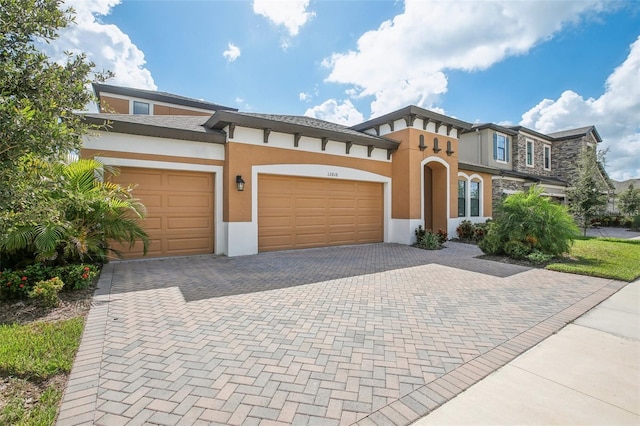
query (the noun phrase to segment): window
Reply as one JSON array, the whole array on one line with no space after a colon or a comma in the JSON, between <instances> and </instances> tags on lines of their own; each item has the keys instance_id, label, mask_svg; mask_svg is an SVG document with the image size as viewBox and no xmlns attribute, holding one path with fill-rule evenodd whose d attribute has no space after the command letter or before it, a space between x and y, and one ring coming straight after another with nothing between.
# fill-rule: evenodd
<instances>
[{"instance_id":1,"label":"window","mask_svg":"<svg viewBox=\"0 0 640 426\"><path fill-rule=\"evenodd\" d=\"M526 165L530 167L534 167L534 141L532 140L527 140L526 143Z\"/></svg>"},{"instance_id":2,"label":"window","mask_svg":"<svg viewBox=\"0 0 640 426\"><path fill-rule=\"evenodd\" d=\"M551 147L545 144L544 149L544 169L546 170L550 170L551 168Z\"/></svg>"},{"instance_id":3,"label":"window","mask_svg":"<svg viewBox=\"0 0 640 426\"><path fill-rule=\"evenodd\" d=\"M150 111L150 105L147 103L135 101L133 103L133 114L148 115L149 115Z\"/></svg>"},{"instance_id":4,"label":"window","mask_svg":"<svg viewBox=\"0 0 640 426\"><path fill-rule=\"evenodd\" d=\"M470 186L470 216L475 217L480 216L480 182L471 181Z\"/></svg>"},{"instance_id":5,"label":"window","mask_svg":"<svg viewBox=\"0 0 640 426\"><path fill-rule=\"evenodd\" d=\"M466 181L462 180L458 180L458 217L466 217Z\"/></svg>"},{"instance_id":6,"label":"window","mask_svg":"<svg viewBox=\"0 0 640 426\"><path fill-rule=\"evenodd\" d=\"M494 141L493 145L494 151L493 156L494 160L501 162L509 162L509 139L505 135L494 133Z\"/></svg>"}]
</instances>

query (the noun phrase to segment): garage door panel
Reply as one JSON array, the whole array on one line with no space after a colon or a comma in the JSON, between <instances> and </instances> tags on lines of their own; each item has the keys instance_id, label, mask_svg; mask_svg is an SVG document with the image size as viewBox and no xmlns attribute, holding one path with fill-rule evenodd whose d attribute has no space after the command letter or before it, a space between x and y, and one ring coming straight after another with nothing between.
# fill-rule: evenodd
<instances>
[{"instance_id":1,"label":"garage door panel","mask_svg":"<svg viewBox=\"0 0 640 426\"><path fill-rule=\"evenodd\" d=\"M211 218L207 217L167 217L167 230L207 230L211 228Z\"/></svg>"},{"instance_id":2,"label":"garage door panel","mask_svg":"<svg viewBox=\"0 0 640 426\"><path fill-rule=\"evenodd\" d=\"M166 179L166 189L178 191L192 188L207 189L213 192L213 176L204 174L198 175L193 174L189 175L174 173L168 173Z\"/></svg>"},{"instance_id":3,"label":"garage door panel","mask_svg":"<svg viewBox=\"0 0 640 426\"><path fill-rule=\"evenodd\" d=\"M383 238L383 197L382 184L377 183L283 176L260 175L258 187L258 249L262 251L329 246L370 242L381 242Z\"/></svg>"},{"instance_id":4,"label":"garage door panel","mask_svg":"<svg viewBox=\"0 0 640 426\"><path fill-rule=\"evenodd\" d=\"M147 217L140 223L150 237L149 257L213 253L214 247L214 190L214 175L210 173L198 172L123 167L119 176L111 177L112 181L122 184L138 184L133 191L134 197L139 198L147 209ZM143 253L141 243L137 243L134 248L120 247L126 258L140 258Z\"/></svg>"},{"instance_id":5,"label":"garage door panel","mask_svg":"<svg viewBox=\"0 0 640 426\"><path fill-rule=\"evenodd\" d=\"M167 207L172 208L177 208L184 209L185 211L191 208L199 208L208 209L212 207L212 201L209 197L205 196L204 197L197 194L182 195L174 194L168 194L167 197Z\"/></svg>"},{"instance_id":6,"label":"garage door panel","mask_svg":"<svg viewBox=\"0 0 640 426\"><path fill-rule=\"evenodd\" d=\"M141 191L134 189L132 193L133 197L144 201L143 203L149 212L156 208L162 208L162 195L156 192Z\"/></svg>"},{"instance_id":7,"label":"garage door panel","mask_svg":"<svg viewBox=\"0 0 640 426\"><path fill-rule=\"evenodd\" d=\"M326 199L323 197L300 196L295 199L295 207L299 209L325 209L326 205Z\"/></svg>"},{"instance_id":8,"label":"garage door panel","mask_svg":"<svg viewBox=\"0 0 640 426\"><path fill-rule=\"evenodd\" d=\"M350 209L350 210L356 207L356 200L347 198L334 198L329 200L329 208L335 208Z\"/></svg>"}]
</instances>

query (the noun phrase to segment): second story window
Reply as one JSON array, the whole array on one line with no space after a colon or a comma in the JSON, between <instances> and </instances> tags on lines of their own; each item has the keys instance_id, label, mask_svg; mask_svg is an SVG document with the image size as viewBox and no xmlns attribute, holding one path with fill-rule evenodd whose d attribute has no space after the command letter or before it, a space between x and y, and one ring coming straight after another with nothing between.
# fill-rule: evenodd
<instances>
[{"instance_id":1,"label":"second story window","mask_svg":"<svg viewBox=\"0 0 640 426\"><path fill-rule=\"evenodd\" d=\"M149 103L134 101L133 104L133 114L145 115L149 115L150 111L150 107Z\"/></svg>"},{"instance_id":2,"label":"second story window","mask_svg":"<svg viewBox=\"0 0 640 426\"><path fill-rule=\"evenodd\" d=\"M533 140L527 140L526 143L526 165L530 167L534 167L534 144Z\"/></svg>"},{"instance_id":3,"label":"second story window","mask_svg":"<svg viewBox=\"0 0 640 426\"><path fill-rule=\"evenodd\" d=\"M508 138L504 135L496 133L494 133L494 141L493 146L494 150L494 154L493 156L494 160L501 162L509 162L509 142Z\"/></svg>"},{"instance_id":4,"label":"second story window","mask_svg":"<svg viewBox=\"0 0 640 426\"><path fill-rule=\"evenodd\" d=\"M551 170L551 147L545 144L544 149L544 169L547 170Z\"/></svg>"}]
</instances>

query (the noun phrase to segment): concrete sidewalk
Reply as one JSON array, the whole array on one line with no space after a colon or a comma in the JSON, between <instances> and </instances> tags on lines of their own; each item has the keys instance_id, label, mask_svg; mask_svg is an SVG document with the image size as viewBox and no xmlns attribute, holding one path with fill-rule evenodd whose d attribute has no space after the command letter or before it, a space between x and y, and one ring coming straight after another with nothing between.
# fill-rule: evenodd
<instances>
[{"instance_id":1,"label":"concrete sidewalk","mask_svg":"<svg viewBox=\"0 0 640 426\"><path fill-rule=\"evenodd\" d=\"M640 279L627 286L574 322L454 398L414 424L422 426L431 425L457 425L594 424L640 424Z\"/></svg>"}]
</instances>

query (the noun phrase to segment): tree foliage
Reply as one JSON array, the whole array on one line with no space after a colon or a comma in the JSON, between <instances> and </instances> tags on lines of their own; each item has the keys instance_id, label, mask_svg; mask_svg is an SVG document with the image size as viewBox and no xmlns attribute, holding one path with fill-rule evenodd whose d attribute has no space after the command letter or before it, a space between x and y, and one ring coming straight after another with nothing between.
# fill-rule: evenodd
<instances>
[{"instance_id":1,"label":"tree foliage","mask_svg":"<svg viewBox=\"0 0 640 426\"><path fill-rule=\"evenodd\" d=\"M43 262L62 264L69 262L104 261L110 252L120 254L111 247L113 242L131 246L138 240L142 240L145 253L148 245L148 237L137 221L146 215L145 207L131 195L131 187L124 187L104 180L104 166L96 160L84 159L68 162L47 162L32 156L24 156L15 172L21 177L21 184L13 190L18 195L12 204L13 208L2 213L8 225L4 233L0 234L0 257L5 268L30 259ZM41 208L31 209L32 200L37 201L33 205Z\"/></svg>"},{"instance_id":2,"label":"tree foliage","mask_svg":"<svg viewBox=\"0 0 640 426\"><path fill-rule=\"evenodd\" d=\"M618 206L621 212L631 216L640 214L640 188L636 189L633 184L630 184L628 188L624 192L619 195L618 200Z\"/></svg>"},{"instance_id":3,"label":"tree foliage","mask_svg":"<svg viewBox=\"0 0 640 426\"><path fill-rule=\"evenodd\" d=\"M601 213L607 202L608 198L607 194L608 190L602 178L595 149L584 146L580 152L577 161L577 175L571 183L571 187L566 191L569 199L569 208L572 214L578 219L585 236L586 231L590 224L591 219Z\"/></svg>"},{"instance_id":4,"label":"tree foliage","mask_svg":"<svg viewBox=\"0 0 640 426\"><path fill-rule=\"evenodd\" d=\"M52 61L48 56L38 49L38 44L47 43L57 38L59 31L73 21L73 11L69 9L62 10L62 0L3 0L0 4L0 182L0 208L7 208L6 201L13 197L11 189L14 184L13 171L24 155L34 154L42 158L56 159L80 147L82 134L86 132L87 126L74 111L83 110L94 97L87 88L90 82L89 77L93 64L86 60L85 55L67 53L66 60L60 63Z\"/></svg>"},{"instance_id":5,"label":"tree foliage","mask_svg":"<svg viewBox=\"0 0 640 426\"><path fill-rule=\"evenodd\" d=\"M515 258L523 258L533 253L541 253L554 256L560 255L569 251L575 237L579 232L572 217L567 211L566 207L555 203L548 197L542 196L542 189L532 185L528 192L519 192L506 197L496 210L494 215L494 219L490 224L485 238L479 243L479 247L487 254L506 254Z\"/></svg>"}]
</instances>

